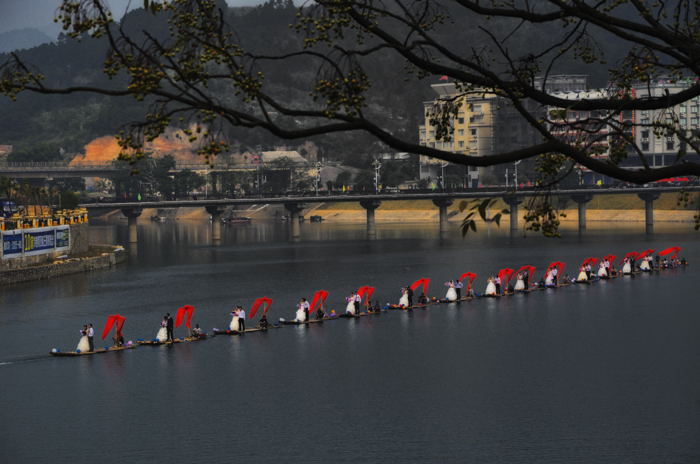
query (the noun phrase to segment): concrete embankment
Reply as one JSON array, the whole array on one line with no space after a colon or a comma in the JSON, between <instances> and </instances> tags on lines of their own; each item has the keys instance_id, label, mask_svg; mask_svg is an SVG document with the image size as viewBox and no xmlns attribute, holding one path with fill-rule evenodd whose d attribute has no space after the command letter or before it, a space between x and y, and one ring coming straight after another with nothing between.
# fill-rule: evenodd
<instances>
[{"instance_id":1,"label":"concrete embankment","mask_svg":"<svg viewBox=\"0 0 700 464\"><path fill-rule=\"evenodd\" d=\"M53 262L0 271L0 286L24 282L48 279L66 275L93 271L112 267L126 260L126 254L123 248L112 246L91 246L88 250L80 256L54 260Z\"/></svg>"}]
</instances>

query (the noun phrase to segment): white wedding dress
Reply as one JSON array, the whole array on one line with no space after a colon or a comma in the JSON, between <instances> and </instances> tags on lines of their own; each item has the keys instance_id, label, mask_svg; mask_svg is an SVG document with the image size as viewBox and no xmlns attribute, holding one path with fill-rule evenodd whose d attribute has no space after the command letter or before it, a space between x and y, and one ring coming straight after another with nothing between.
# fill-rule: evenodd
<instances>
[{"instance_id":1,"label":"white wedding dress","mask_svg":"<svg viewBox=\"0 0 700 464\"><path fill-rule=\"evenodd\" d=\"M600 265L599 268L597 275L601 278L607 277L607 271L604 265Z\"/></svg>"},{"instance_id":2,"label":"white wedding dress","mask_svg":"<svg viewBox=\"0 0 700 464\"><path fill-rule=\"evenodd\" d=\"M408 293L406 292L404 292L401 297L399 301L399 306L407 307L409 306L408 297Z\"/></svg>"},{"instance_id":3,"label":"white wedding dress","mask_svg":"<svg viewBox=\"0 0 700 464\"><path fill-rule=\"evenodd\" d=\"M588 277L585 270L581 270L577 278L577 281L582 282L588 281Z\"/></svg>"},{"instance_id":4,"label":"white wedding dress","mask_svg":"<svg viewBox=\"0 0 700 464\"><path fill-rule=\"evenodd\" d=\"M446 295L446 299L449 301L456 301L457 299L457 295L456 291L454 287L450 286L447 291Z\"/></svg>"},{"instance_id":5,"label":"white wedding dress","mask_svg":"<svg viewBox=\"0 0 700 464\"><path fill-rule=\"evenodd\" d=\"M88 352L90 351L89 342L87 335L83 335L80 339L76 349L76 351L84 352Z\"/></svg>"},{"instance_id":6,"label":"white wedding dress","mask_svg":"<svg viewBox=\"0 0 700 464\"><path fill-rule=\"evenodd\" d=\"M296 312L295 322L306 322L306 315L304 310L302 309L298 309Z\"/></svg>"},{"instance_id":7,"label":"white wedding dress","mask_svg":"<svg viewBox=\"0 0 700 464\"><path fill-rule=\"evenodd\" d=\"M553 276L551 272L549 272L546 277L545 280L545 286L553 286L554 284L553 280Z\"/></svg>"},{"instance_id":8,"label":"white wedding dress","mask_svg":"<svg viewBox=\"0 0 700 464\"><path fill-rule=\"evenodd\" d=\"M497 293L495 284L492 282L488 282L488 284L485 291L485 295L490 296L495 296Z\"/></svg>"},{"instance_id":9,"label":"white wedding dress","mask_svg":"<svg viewBox=\"0 0 700 464\"><path fill-rule=\"evenodd\" d=\"M514 290L517 291L523 291L525 288L525 284L523 279L522 278L518 278L514 287Z\"/></svg>"},{"instance_id":10,"label":"white wedding dress","mask_svg":"<svg viewBox=\"0 0 700 464\"><path fill-rule=\"evenodd\" d=\"M158 331L156 337L157 341L163 342L167 340L167 328L163 325Z\"/></svg>"},{"instance_id":11,"label":"white wedding dress","mask_svg":"<svg viewBox=\"0 0 700 464\"><path fill-rule=\"evenodd\" d=\"M650 271L650 268L648 260L644 259L640 264L640 270L645 271Z\"/></svg>"},{"instance_id":12,"label":"white wedding dress","mask_svg":"<svg viewBox=\"0 0 700 464\"><path fill-rule=\"evenodd\" d=\"M625 274L631 274L632 270L631 269L631 265L629 261L626 261L623 266L622 269L622 273Z\"/></svg>"},{"instance_id":13,"label":"white wedding dress","mask_svg":"<svg viewBox=\"0 0 700 464\"><path fill-rule=\"evenodd\" d=\"M347 304L346 308L346 312L347 314L356 315L355 308L354 300L350 300Z\"/></svg>"},{"instance_id":14,"label":"white wedding dress","mask_svg":"<svg viewBox=\"0 0 700 464\"><path fill-rule=\"evenodd\" d=\"M231 331L238 331L239 329L239 317L235 315L232 318L231 322L229 327Z\"/></svg>"}]
</instances>

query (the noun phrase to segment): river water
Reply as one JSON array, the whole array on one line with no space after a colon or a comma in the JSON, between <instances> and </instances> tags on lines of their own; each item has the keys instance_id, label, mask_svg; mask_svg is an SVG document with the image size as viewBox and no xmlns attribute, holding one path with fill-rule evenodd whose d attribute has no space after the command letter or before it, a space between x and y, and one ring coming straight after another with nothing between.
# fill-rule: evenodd
<instances>
[{"instance_id":1,"label":"river water","mask_svg":"<svg viewBox=\"0 0 700 464\"><path fill-rule=\"evenodd\" d=\"M164 460L217 462L349 462L698 463L700 459L700 321L698 280L692 268L492 300L486 299L419 310L273 330L168 347L144 347L119 353L75 358L49 358L49 349L74 350L82 324L93 321L100 333L107 315L117 312L127 317L124 333L128 339L154 337L163 314L188 303L197 307L193 319L207 329L228 326L230 308L238 303L248 306L259 295L274 298L270 319L293 318L295 302L321 288L330 291L327 307L342 311L344 295L361 285L374 285L381 302L397 302L400 288L423 276L432 278L431 295L443 296L442 282L468 271L477 272L476 289L483 292L485 276L502 268L531 264L541 271L551 260L564 260L572 270L584 257L680 245L691 264L700 263L700 245L695 233L659 233L649 238L631 230L591 232L581 239L574 234L558 240L535 237L509 239L498 230L461 239L457 233L440 241L434 224L379 226L379 241L366 241L362 225L305 224L301 242L289 243L283 224L257 224L225 228L221 246L209 246L209 225L185 221L141 226L139 244L127 264L115 269L4 288L0 297L0 422L0 462L157 462ZM100 229L104 239L124 240L127 231L123 226Z\"/></svg>"}]
</instances>

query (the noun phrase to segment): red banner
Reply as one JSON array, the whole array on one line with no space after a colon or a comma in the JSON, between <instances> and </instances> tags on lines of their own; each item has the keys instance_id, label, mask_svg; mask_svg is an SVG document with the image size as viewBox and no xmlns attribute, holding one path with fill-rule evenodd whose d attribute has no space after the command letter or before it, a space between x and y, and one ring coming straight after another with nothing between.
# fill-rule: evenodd
<instances>
[{"instance_id":1,"label":"red banner","mask_svg":"<svg viewBox=\"0 0 700 464\"><path fill-rule=\"evenodd\" d=\"M499 271L498 276L501 282L501 284L503 288L507 288L508 283L510 279L513 275L514 274L514 270L509 268L504 268Z\"/></svg>"},{"instance_id":2,"label":"red banner","mask_svg":"<svg viewBox=\"0 0 700 464\"><path fill-rule=\"evenodd\" d=\"M626 259L630 259L631 258L636 260L638 257L639 253L634 251L628 253L621 259L621 263L623 263Z\"/></svg>"},{"instance_id":3,"label":"red banner","mask_svg":"<svg viewBox=\"0 0 700 464\"><path fill-rule=\"evenodd\" d=\"M515 272L515 276L516 275L524 271L528 271L528 283L530 284L532 283L532 279L535 273L536 269L534 266L528 265L524 265L526 266L523 266Z\"/></svg>"}]
</instances>

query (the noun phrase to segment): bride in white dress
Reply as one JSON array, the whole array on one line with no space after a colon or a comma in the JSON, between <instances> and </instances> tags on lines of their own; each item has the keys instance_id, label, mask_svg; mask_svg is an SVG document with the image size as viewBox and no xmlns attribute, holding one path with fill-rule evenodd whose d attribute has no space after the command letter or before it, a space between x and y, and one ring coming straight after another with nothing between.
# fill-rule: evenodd
<instances>
[{"instance_id":1,"label":"bride in white dress","mask_svg":"<svg viewBox=\"0 0 700 464\"><path fill-rule=\"evenodd\" d=\"M454 285L454 280L453 282L452 280L444 284L449 287L448 288L446 295L446 299L449 301L453 302L457 300L457 294Z\"/></svg>"},{"instance_id":2,"label":"bride in white dress","mask_svg":"<svg viewBox=\"0 0 700 464\"><path fill-rule=\"evenodd\" d=\"M89 342L87 334L87 326L85 326L80 330L81 337L77 346L76 351L77 352L89 352L90 350Z\"/></svg>"},{"instance_id":3,"label":"bride in white dress","mask_svg":"<svg viewBox=\"0 0 700 464\"><path fill-rule=\"evenodd\" d=\"M493 281L493 277L489 277L487 286L485 291L485 295L488 296L496 296L497 292L496 291L496 287Z\"/></svg>"},{"instance_id":4,"label":"bride in white dress","mask_svg":"<svg viewBox=\"0 0 700 464\"><path fill-rule=\"evenodd\" d=\"M298 322L306 322L306 317L305 308L303 304L303 302L302 302L297 305L297 310L295 316L295 321Z\"/></svg>"},{"instance_id":5,"label":"bride in white dress","mask_svg":"<svg viewBox=\"0 0 700 464\"><path fill-rule=\"evenodd\" d=\"M408 292L406 288L402 288L402 295L399 301L399 306L406 307L410 306L409 305L408 296Z\"/></svg>"},{"instance_id":6,"label":"bride in white dress","mask_svg":"<svg viewBox=\"0 0 700 464\"><path fill-rule=\"evenodd\" d=\"M641 262L639 267L641 271L645 271L646 272L650 271L650 268L648 258L645 257Z\"/></svg>"},{"instance_id":7,"label":"bride in white dress","mask_svg":"<svg viewBox=\"0 0 700 464\"><path fill-rule=\"evenodd\" d=\"M517 276L516 285L515 283L514 290L517 291L523 291L525 288L525 284L524 282L522 273L518 273Z\"/></svg>"},{"instance_id":8,"label":"bride in white dress","mask_svg":"<svg viewBox=\"0 0 700 464\"><path fill-rule=\"evenodd\" d=\"M632 273L631 264L629 259L625 259L622 269L622 273L625 274L630 274Z\"/></svg>"},{"instance_id":9,"label":"bride in white dress","mask_svg":"<svg viewBox=\"0 0 700 464\"><path fill-rule=\"evenodd\" d=\"M602 262L599 264L599 268L597 274L599 278L604 278L608 277L606 268L605 263L606 262Z\"/></svg>"},{"instance_id":10,"label":"bride in white dress","mask_svg":"<svg viewBox=\"0 0 700 464\"><path fill-rule=\"evenodd\" d=\"M355 315L356 315L355 306L355 298L356 294L354 293L347 297L346 298L347 303L346 310L346 314Z\"/></svg>"},{"instance_id":11,"label":"bride in white dress","mask_svg":"<svg viewBox=\"0 0 700 464\"><path fill-rule=\"evenodd\" d=\"M586 272L586 268L582 266L578 275L577 280L579 282L584 282L588 281L588 276Z\"/></svg>"},{"instance_id":12,"label":"bride in white dress","mask_svg":"<svg viewBox=\"0 0 700 464\"><path fill-rule=\"evenodd\" d=\"M165 317L164 319L161 323L161 326L157 333L156 338L157 340L161 342L165 342L167 339L167 321Z\"/></svg>"},{"instance_id":13,"label":"bride in white dress","mask_svg":"<svg viewBox=\"0 0 700 464\"><path fill-rule=\"evenodd\" d=\"M553 275L551 271L549 271L546 276L545 281L545 286L553 286L554 284L553 279Z\"/></svg>"},{"instance_id":14,"label":"bride in white dress","mask_svg":"<svg viewBox=\"0 0 700 464\"><path fill-rule=\"evenodd\" d=\"M231 331L238 331L239 329L239 314L237 310L231 312L232 318L231 322L229 327Z\"/></svg>"}]
</instances>

